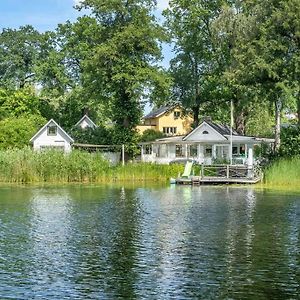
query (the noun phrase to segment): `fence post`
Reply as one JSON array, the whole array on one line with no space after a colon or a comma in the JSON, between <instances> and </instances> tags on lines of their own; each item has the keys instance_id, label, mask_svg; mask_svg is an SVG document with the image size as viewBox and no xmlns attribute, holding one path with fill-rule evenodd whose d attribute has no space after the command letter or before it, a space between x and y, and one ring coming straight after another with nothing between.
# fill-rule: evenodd
<instances>
[{"instance_id":1,"label":"fence post","mask_svg":"<svg viewBox=\"0 0 300 300\"><path fill-rule=\"evenodd\" d=\"M227 167L226 172L226 177L229 178L229 165L225 166Z\"/></svg>"}]
</instances>

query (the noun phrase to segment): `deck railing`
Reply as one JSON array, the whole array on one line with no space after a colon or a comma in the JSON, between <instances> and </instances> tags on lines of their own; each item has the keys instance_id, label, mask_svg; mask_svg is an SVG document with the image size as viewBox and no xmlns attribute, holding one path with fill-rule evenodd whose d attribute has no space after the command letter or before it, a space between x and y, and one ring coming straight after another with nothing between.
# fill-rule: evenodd
<instances>
[{"instance_id":1,"label":"deck railing","mask_svg":"<svg viewBox=\"0 0 300 300\"><path fill-rule=\"evenodd\" d=\"M201 167L200 176L202 178L208 177L229 178L250 178L252 179L257 178L261 178L261 170L258 166L254 166L232 165L203 165L202 163Z\"/></svg>"}]
</instances>

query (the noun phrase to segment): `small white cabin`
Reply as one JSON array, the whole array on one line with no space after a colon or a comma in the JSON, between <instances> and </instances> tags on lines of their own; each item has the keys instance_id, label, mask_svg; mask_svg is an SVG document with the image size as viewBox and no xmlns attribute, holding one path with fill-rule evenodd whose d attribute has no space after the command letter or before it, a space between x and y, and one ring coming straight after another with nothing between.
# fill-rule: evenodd
<instances>
[{"instance_id":1,"label":"small white cabin","mask_svg":"<svg viewBox=\"0 0 300 300\"><path fill-rule=\"evenodd\" d=\"M56 123L52 118L51 120L46 123L30 140L33 144L33 149L37 151L43 150L44 149L51 148L60 149L65 152L71 152L71 145L74 141L63 129L63 128Z\"/></svg>"},{"instance_id":2,"label":"small white cabin","mask_svg":"<svg viewBox=\"0 0 300 300\"><path fill-rule=\"evenodd\" d=\"M98 126L88 117L89 116L85 114L75 125L76 127L80 127L81 129L90 128L94 129Z\"/></svg>"}]
</instances>

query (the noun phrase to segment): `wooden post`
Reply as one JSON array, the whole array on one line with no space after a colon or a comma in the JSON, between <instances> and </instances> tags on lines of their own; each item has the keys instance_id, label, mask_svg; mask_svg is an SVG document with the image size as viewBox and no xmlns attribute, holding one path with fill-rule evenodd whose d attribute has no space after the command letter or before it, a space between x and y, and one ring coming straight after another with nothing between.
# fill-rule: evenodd
<instances>
[{"instance_id":1,"label":"wooden post","mask_svg":"<svg viewBox=\"0 0 300 300\"><path fill-rule=\"evenodd\" d=\"M229 171L229 165L227 165L226 168L226 178L229 178L229 174L230 176Z\"/></svg>"},{"instance_id":2,"label":"wooden post","mask_svg":"<svg viewBox=\"0 0 300 300\"><path fill-rule=\"evenodd\" d=\"M125 164L125 146L123 143L122 148L122 166L126 165Z\"/></svg>"}]
</instances>

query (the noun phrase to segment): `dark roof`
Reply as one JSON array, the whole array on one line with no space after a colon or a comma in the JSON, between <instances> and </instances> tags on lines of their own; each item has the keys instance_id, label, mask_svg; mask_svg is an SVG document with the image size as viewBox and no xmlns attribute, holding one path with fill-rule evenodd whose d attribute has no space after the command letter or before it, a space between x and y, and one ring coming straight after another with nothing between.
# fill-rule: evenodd
<instances>
[{"instance_id":1,"label":"dark roof","mask_svg":"<svg viewBox=\"0 0 300 300\"><path fill-rule=\"evenodd\" d=\"M207 125L208 124L219 133L222 135L229 135L231 134L231 130L229 126L225 125L217 124L212 122L208 122L206 121ZM239 135L233 128L232 130L232 134L235 135Z\"/></svg>"},{"instance_id":2,"label":"dark roof","mask_svg":"<svg viewBox=\"0 0 300 300\"><path fill-rule=\"evenodd\" d=\"M153 118L157 117L165 113L174 107L170 106L164 106L162 107L161 107L157 109L152 111L144 117L144 119Z\"/></svg>"}]
</instances>

